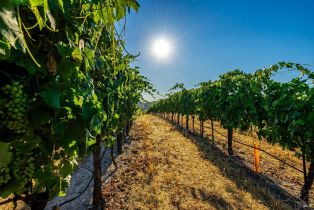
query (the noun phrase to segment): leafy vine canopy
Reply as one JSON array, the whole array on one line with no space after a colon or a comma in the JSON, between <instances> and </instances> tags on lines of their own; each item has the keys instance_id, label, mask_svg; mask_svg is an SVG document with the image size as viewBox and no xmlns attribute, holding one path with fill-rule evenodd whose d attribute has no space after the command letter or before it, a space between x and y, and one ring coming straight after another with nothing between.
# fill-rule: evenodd
<instances>
[{"instance_id":1,"label":"leafy vine canopy","mask_svg":"<svg viewBox=\"0 0 314 210\"><path fill-rule=\"evenodd\" d=\"M120 21L125 24L125 16L132 10L137 11L140 5L134 0L5 0L0 2L0 51L1 73L5 79L1 85L1 90L4 94L0 99L0 118L4 123L0 123L0 155L1 159L0 172L0 196L5 197L13 193L18 195L28 190L27 184L31 180L35 180L32 192L38 192L48 189L51 197L55 195L63 195L68 182L67 176L76 168L78 158L84 156L95 142L95 135L102 134L109 144L114 143L114 134L126 124L138 110L137 105L143 91L149 91L153 90L147 78L143 77L137 69L130 66L135 57L125 53L123 34L116 29L116 23ZM15 104L10 106L5 104Z\"/></svg>"}]
</instances>

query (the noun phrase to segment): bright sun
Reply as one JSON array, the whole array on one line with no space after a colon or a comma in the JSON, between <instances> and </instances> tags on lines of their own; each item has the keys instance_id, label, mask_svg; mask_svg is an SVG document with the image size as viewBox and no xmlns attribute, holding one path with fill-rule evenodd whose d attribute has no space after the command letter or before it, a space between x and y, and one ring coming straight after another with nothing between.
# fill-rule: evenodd
<instances>
[{"instance_id":1,"label":"bright sun","mask_svg":"<svg viewBox=\"0 0 314 210\"><path fill-rule=\"evenodd\" d=\"M168 40L161 38L163 39L159 39L154 42L152 50L153 50L154 55L158 57L159 58L168 58L171 52L171 44Z\"/></svg>"}]
</instances>

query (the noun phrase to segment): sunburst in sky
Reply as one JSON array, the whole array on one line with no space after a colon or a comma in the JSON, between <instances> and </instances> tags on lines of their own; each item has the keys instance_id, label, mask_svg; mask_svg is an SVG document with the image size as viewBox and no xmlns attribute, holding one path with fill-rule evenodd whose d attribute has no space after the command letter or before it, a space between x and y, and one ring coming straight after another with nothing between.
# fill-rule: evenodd
<instances>
[{"instance_id":1,"label":"sunburst in sky","mask_svg":"<svg viewBox=\"0 0 314 210\"><path fill-rule=\"evenodd\" d=\"M170 41L165 38L159 38L155 40L154 40L152 48L152 52L154 55L155 56L160 59L164 59L169 58L170 55L171 57L172 49L172 45Z\"/></svg>"},{"instance_id":2,"label":"sunburst in sky","mask_svg":"<svg viewBox=\"0 0 314 210\"><path fill-rule=\"evenodd\" d=\"M140 67L141 73L148 77L159 91L164 94L177 82L183 82L187 88L192 88L196 84L210 80L216 80L221 74L234 69L240 69L246 72L253 72L257 69L271 65L279 61L286 61L314 65L314 30L313 26L314 22L313 10L314 0L290 1L275 1L271 0L257 1L245 0L240 4L236 1L204 0L193 1L189 0L164 0L152 1L138 0L141 6L138 14L133 13L127 17L127 29L126 33L127 43L127 49L134 54L140 54L135 65ZM279 75L281 80L286 75ZM262 10L264 15L260 14Z\"/></svg>"}]
</instances>

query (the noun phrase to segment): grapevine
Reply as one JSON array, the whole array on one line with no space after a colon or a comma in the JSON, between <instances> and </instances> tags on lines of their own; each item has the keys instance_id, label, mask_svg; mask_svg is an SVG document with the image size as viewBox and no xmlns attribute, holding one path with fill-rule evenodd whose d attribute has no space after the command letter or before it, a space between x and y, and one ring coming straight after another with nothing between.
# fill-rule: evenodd
<instances>
[{"instance_id":1,"label":"grapevine","mask_svg":"<svg viewBox=\"0 0 314 210\"><path fill-rule=\"evenodd\" d=\"M2 89L3 93L7 96L2 106L3 106L2 111L7 114L4 115L4 119L1 126L5 126L10 130L18 134L23 133L26 131L26 127L25 114L27 111L28 106L27 104L28 100L27 98L27 94L23 93L23 85L18 82L13 82L13 83L5 85Z\"/></svg>"},{"instance_id":2,"label":"grapevine","mask_svg":"<svg viewBox=\"0 0 314 210\"><path fill-rule=\"evenodd\" d=\"M314 131L313 126L314 114L313 110L314 98L313 80L314 74L312 71L297 63L280 62L267 68L262 69L250 74L245 73L239 70L234 70L221 75L218 80L201 83L199 88L188 90L184 90L173 93L167 98L159 101L151 107L149 111L155 113L168 113L180 115L185 114L197 115L200 120L216 120L220 122L222 126L228 130L228 149L229 155L233 155L233 150L232 146L233 138L233 129L248 130L254 125L257 129L257 135L262 138L273 144L278 144L285 148L289 149L296 152L296 156L303 158L304 183L300 195L301 200L308 202L310 189L314 181ZM285 72L287 70L292 70L300 72L300 76L292 79L288 82L282 82L276 81L271 77L279 71ZM310 162L307 174L306 165L306 161ZM192 97L186 97L191 93ZM202 122L201 124L201 133L202 135Z\"/></svg>"},{"instance_id":3,"label":"grapevine","mask_svg":"<svg viewBox=\"0 0 314 210\"><path fill-rule=\"evenodd\" d=\"M141 100L142 92L150 92L154 90L146 77L142 76L137 68L132 67L132 63L136 57L126 52L122 33L115 28L118 21L123 21L128 13L139 9L139 3L134 0L91 1L87 0L77 1L68 1L26 0L24 1L6 1L1 3L0 16L0 54L1 74L5 75L0 84L1 95L0 102L0 154L4 157L1 161L1 178L0 193L4 198L13 195L18 199L22 198L31 202L36 202L36 196L46 194L47 199L63 195L68 184L68 178L76 168L78 162L90 154L94 154L94 196L93 205L94 209L101 208L101 167L98 156L101 143L113 148L118 135L128 129L139 108L137 103Z\"/></svg>"},{"instance_id":4,"label":"grapevine","mask_svg":"<svg viewBox=\"0 0 314 210\"><path fill-rule=\"evenodd\" d=\"M0 170L0 186L7 183L10 179L11 178L9 172L9 168L7 167L1 167Z\"/></svg>"},{"instance_id":5,"label":"grapevine","mask_svg":"<svg viewBox=\"0 0 314 210\"><path fill-rule=\"evenodd\" d=\"M32 154L22 154L18 152L17 151L14 161L12 165L12 174L13 174L12 178L16 184L17 186L15 189L15 194L19 194L23 193L26 189L27 188L27 184L32 182L32 178L34 177L35 167L34 162L35 158L30 155Z\"/></svg>"}]
</instances>

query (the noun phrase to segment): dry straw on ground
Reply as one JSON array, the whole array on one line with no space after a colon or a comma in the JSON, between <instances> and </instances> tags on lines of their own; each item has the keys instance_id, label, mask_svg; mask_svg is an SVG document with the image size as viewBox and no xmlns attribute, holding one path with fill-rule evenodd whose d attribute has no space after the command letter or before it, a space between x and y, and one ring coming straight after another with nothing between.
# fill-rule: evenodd
<instances>
[{"instance_id":1,"label":"dry straw on ground","mask_svg":"<svg viewBox=\"0 0 314 210\"><path fill-rule=\"evenodd\" d=\"M107 200L107 204L106 209L222 209L284 209L281 202L272 199L256 186L253 181L248 179L236 168L230 168L225 157L217 157L216 153L210 151L210 148L200 144L196 144L190 139L185 137L167 122L157 117L149 115L143 115L138 118L132 132L133 142L126 152L118 158L118 169L115 175L103 186L104 194Z\"/></svg>"},{"instance_id":2,"label":"dry straw on ground","mask_svg":"<svg viewBox=\"0 0 314 210\"><path fill-rule=\"evenodd\" d=\"M261 173L269 177L273 180L279 185L293 196L298 197L300 193L303 182L303 174L296 170L273 158L262 152L260 152L261 168ZM234 138L244 143L252 146L256 143L260 144L260 148L272 154L290 164L302 170L302 160L295 156L295 152L287 150L282 149L281 145L276 145L270 144L264 140L259 141L257 135L253 132L248 132L234 131ZM254 169L253 149L234 142L233 147L235 153L238 157L242 159L245 164ZM223 149L227 145L227 141L226 137L228 131L220 126L219 122L214 122L214 129L219 132L214 132L215 138L215 145ZM204 123L205 128L204 131L204 136L211 139L211 125L209 121ZM314 185L310 194L310 205L314 205ZM197 119L195 119L195 132L199 134L199 123ZM192 128L192 120L190 119L189 123L189 127ZM185 125L185 117L181 122L182 125ZM226 135L224 136L220 135L219 133ZM224 149L226 152L228 151Z\"/></svg>"}]
</instances>

